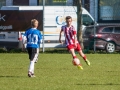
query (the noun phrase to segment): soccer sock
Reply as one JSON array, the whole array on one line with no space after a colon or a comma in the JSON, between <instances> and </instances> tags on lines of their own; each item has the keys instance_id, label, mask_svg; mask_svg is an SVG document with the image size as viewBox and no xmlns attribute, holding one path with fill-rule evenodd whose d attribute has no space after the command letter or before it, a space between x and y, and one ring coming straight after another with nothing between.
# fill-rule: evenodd
<instances>
[{"instance_id":1,"label":"soccer sock","mask_svg":"<svg viewBox=\"0 0 120 90\"><path fill-rule=\"evenodd\" d=\"M73 56L73 60L75 58L77 58L77 56Z\"/></svg>"},{"instance_id":2,"label":"soccer sock","mask_svg":"<svg viewBox=\"0 0 120 90\"><path fill-rule=\"evenodd\" d=\"M79 65L80 66L82 66L81 62Z\"/></svg>"},{"instance_id":3,"label":"soccer sock","mask_svg":"<svg viewBox=\"0 0 120 90\"><path fill-rule=\"evenodd\" d=\"M87 60L86 55L84 55L83 58L85 61Z\"/></svg>"},{"instance_id":4,"label":"soccer sock","mask_svg":"<svg viewBox=\"0 0 120 90\"><path fill-rule=\"evenodd\" d=\"M34 75L34 61L30 61L29 71L33 73Z\"/></svg>"}]
</instances>

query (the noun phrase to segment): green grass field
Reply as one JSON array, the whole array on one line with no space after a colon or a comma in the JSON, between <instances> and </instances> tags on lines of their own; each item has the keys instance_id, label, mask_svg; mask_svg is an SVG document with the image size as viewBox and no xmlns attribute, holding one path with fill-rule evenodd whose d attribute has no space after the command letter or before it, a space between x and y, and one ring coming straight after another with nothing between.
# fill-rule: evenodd
<instances>
[{"instance_id":1,"label":"green grass field","mask_svg":"<svg viewBox=\"0 0 120 90\"><path fill-rule=\"evenodd\" d=\"M77 55L81 61L82 64L84 69L82 70L78 70L77 67L73 66L71 62L72 62L71 55L69 54L40 54L38 63L36 63L35 68L35 73L36 77L34 78L29 78L27 75L28 67L29 63L28 56L27 54L20 54L22 53L16 54L8 54L4 53L6 54L0 54L0 90L120 90L120 55L118 54L86 54L88 58L91 62L91 66L87 66L86 64L81 57Z\"/></svg>"}]
</instances>

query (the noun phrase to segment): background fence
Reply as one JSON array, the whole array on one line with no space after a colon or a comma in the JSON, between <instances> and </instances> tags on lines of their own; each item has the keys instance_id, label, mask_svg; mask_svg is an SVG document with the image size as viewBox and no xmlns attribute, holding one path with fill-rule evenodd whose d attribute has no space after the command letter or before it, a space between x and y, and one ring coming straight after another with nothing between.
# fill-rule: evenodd
<instances>
[{"instance_id":1,"label":"background fence","mask_svg":"<svg viewBox=\"0 0 120 90\"><path fill-rule=\"evenodd\" d=\"M82 2L82 7L83 7L88 10L88 11L92 16L96 22L94 25L95 27L98 23L100 25L118 25L119 27L120 23L120 0L81 0ZM45 6L62 6L60 5L65 6L77 6L77 4L79 0L45 0ZM28 6L29 4L32 0L28 0L20 1L22 2L20 3L17 2L21 2L18 0L0 0L0 7L7 5L7 3L6 5L7 1L14 1L12 2L14 4L12 5L19 5L23 6L27 4ZM33 0L34 1L34 2L36 1L37 4L35 5L36 4L32 4L35 6L39 5L38 6L40 5L41 6L43 2L43 0L37 0ZM95 30L95 29L94 27L94 32ZM10 3L11 3L11 2L8 2ZM71 9L70 7L69 9Z\"/></svg>"}]
</instances>

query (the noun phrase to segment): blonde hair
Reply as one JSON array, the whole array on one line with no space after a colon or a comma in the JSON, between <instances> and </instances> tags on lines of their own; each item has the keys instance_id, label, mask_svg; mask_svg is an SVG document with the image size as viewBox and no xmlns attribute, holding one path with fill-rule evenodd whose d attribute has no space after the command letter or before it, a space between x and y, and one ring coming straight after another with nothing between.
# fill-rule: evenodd
<instances>
[{"instance_id":1,"label":"blonde hair","mask_svg":"<svg viewBox=\"0 0 120 90\"><path fill-rule=\"evenodd\" d=\"M38 25L38 20L34 19L32 19L31 22L31 26L33 27L37 27Z\"/></svg>"}]
</instances>

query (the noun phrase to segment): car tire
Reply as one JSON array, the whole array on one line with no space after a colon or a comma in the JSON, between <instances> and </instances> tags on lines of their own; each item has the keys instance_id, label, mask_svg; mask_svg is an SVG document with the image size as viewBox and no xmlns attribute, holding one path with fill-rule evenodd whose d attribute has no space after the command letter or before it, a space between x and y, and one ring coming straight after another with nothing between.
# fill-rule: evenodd
<instances>
[{"instance_id":1,"label":"car tire","mask_svg":"<svg viewBox=\"0 0 120 90\"><path fill-rule=\"evenodd\" d=\"M115 44L111 42L108 42L106 45L106 51L109 53L113 53L115 50Z\"/></svg>"}]
</instances>

